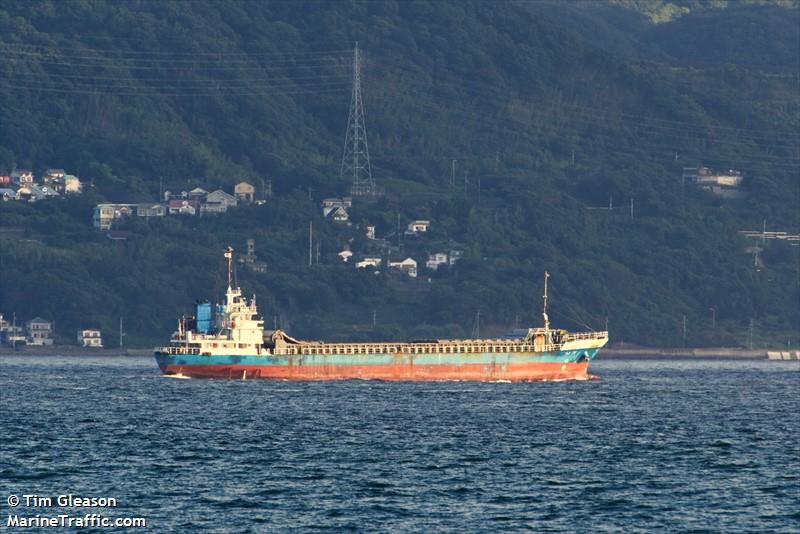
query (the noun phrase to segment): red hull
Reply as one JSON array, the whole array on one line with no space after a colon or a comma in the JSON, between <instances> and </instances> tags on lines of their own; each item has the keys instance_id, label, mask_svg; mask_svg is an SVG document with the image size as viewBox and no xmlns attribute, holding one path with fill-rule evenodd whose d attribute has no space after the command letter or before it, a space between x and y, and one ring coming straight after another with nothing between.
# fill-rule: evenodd
<instances>
[{"instance_id":1,"label":"red hull","mask_svg":"<svg viewBox=\"0 0 800 534\"><path fill-rule=\"evenodd\" d=\"M494 365L474 364L452 365L332 365L327 366L295 365L280 366L276 365L257 366L251 365L166 365L162 367L163 373L201 378L253 379L300 380L310 381L317 380L368 379L394 381L523 381L546 380L585 380L593 377L588 374L588 362L578 363L551 363L522 363L510 365Z\"/></svg>"}]
</instances>

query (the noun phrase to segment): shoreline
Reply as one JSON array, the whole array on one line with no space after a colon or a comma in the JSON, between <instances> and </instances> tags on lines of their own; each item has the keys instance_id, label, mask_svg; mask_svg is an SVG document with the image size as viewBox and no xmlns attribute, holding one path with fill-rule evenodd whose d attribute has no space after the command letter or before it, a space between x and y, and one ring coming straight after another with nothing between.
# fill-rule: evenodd
<instances>
[{"instance_id":1,"label":"shoreline","mask_svg":"<svg viewBox=\"0 0 800 534\"><path fill-rule=\"evenodd\" d=\"M777 349L773 350L763 349L749 349L726 347L698 348L667 348L634 347L630 348L607 348L601 350L597 357L598 360L650 359L718 360L800 360L800 350L789 351ZM0 356L75 356L79 357L96 356L113 358L128 357L147 357L153 355L154 348L108 348L96 349L65 345L54 345L52 346L26 346L14 349L6 346L0 346Z\"/></svg>"}]
</instances>

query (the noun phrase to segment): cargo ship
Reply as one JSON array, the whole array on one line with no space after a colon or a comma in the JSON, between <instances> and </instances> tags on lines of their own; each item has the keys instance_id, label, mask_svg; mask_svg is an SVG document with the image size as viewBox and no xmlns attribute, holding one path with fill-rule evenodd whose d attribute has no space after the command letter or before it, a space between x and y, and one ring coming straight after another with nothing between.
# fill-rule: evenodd
<instances>
[{"instance_id":1,"label":"cargo ship","mask_svg":"<svg viewBox=\"0 0 800 534\"><path fill-rule=\"evenodd\" d=\"M259 317L255 294L248 302L239 287L233 287L232 278L233 249L229 247L224 253L228 268L228 284L224 302L213 307L208 301L195 304L194 316L180 318L169 345L155 349L155 360L164 374L198 378L308 380L366 379L396 381L498 381L585 380L593 377L588 372L589 364L608 340L608 332L573 332L551 328L547 312L547 272L544 279L543 327L525 328L520 336L503 339L442 339L405 342L374 342L362 343L307 341L295 339L280 329L265 330L263 318Z\"/></svg>"}]
</instances>

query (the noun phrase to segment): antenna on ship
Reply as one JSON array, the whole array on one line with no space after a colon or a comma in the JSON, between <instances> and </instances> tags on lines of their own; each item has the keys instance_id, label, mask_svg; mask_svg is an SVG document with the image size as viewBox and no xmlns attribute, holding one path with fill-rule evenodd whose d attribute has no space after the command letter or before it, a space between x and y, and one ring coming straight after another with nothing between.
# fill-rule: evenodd
<instances>
[{"instance_id":1,"label":"antenna on ship","mask_svg":"<svg viewBox=\"0 0 800 534\"><path fill-rule=\"evenodd\" d=\"M547 314L547 290L549 274L546 270L544 276L544 284L543 307L543 311L544 327L545 331L549 331L549 318Z\"/></svg>"},{"instance_id":2,"label":"antenna on ship","mask_svg":"<svg viewBox=\"0 0 800 534\"><path fill-rule=\"evenodd\" d=\"M232 279L232 260L233 248L229 245L224 253L224 257L227 259L228 267L228 288L230 291L231 287Z\"/></svg>"}]
</instances>

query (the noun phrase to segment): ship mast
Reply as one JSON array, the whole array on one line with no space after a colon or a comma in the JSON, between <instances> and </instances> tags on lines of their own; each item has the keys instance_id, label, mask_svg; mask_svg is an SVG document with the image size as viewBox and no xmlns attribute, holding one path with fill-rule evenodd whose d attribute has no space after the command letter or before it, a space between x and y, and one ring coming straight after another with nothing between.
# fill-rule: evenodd
<instances>
[{"instance_id":1,"label":"ship mast","mask_svg":"<svg viewBox=\"0 0 800 534\"><path fill-rule=\"evenodd\" d=\"M230 246L228 246L223 256L227 259L228 267L228 290L232 289L232 258L233 248Z\"/></svg>"},{"instance_id":2,"label":"ship mast","mask_svg":"<svg viewBox=\"0 0 800 534\"><path fill-rule=\"evenodd\" d=\"M542 313L544 321L544 328L545 332L549 331L549 318L547 312L547 290L549 274L546 270L544 276L544 284L543 307L543 313Z\"/></svg>"}]
</instances>

